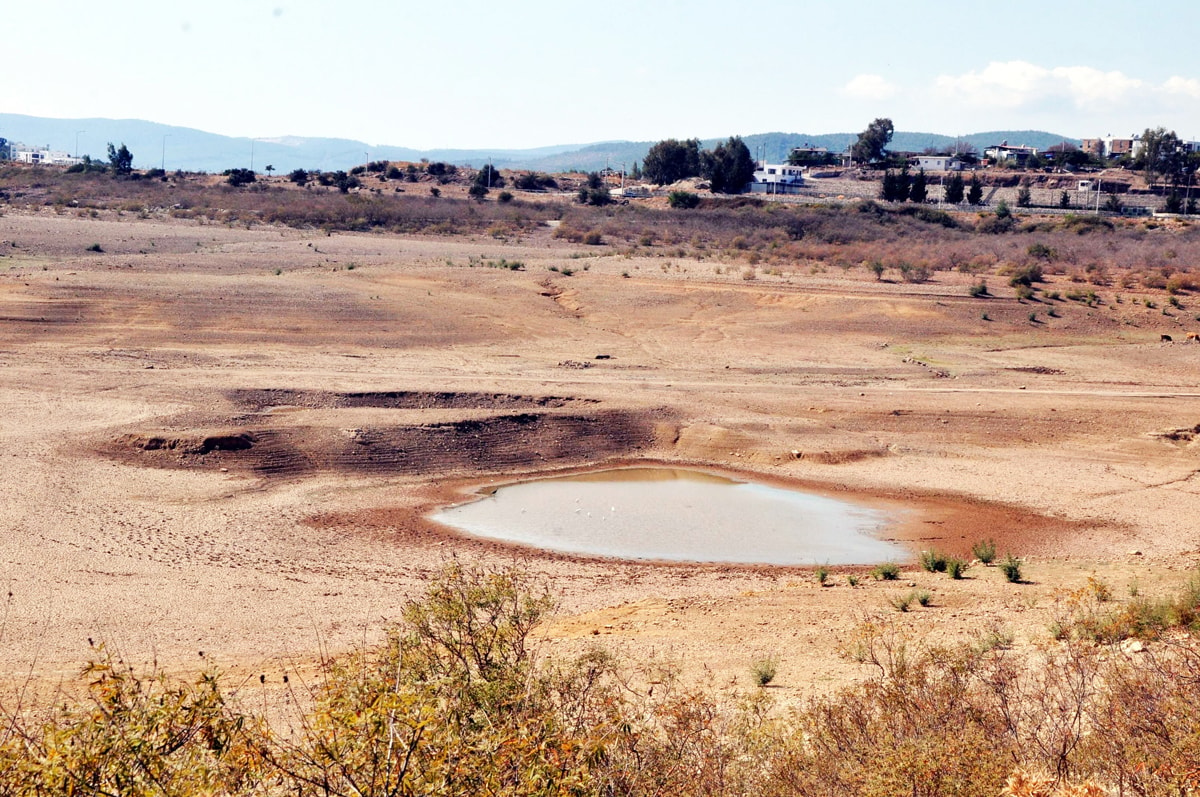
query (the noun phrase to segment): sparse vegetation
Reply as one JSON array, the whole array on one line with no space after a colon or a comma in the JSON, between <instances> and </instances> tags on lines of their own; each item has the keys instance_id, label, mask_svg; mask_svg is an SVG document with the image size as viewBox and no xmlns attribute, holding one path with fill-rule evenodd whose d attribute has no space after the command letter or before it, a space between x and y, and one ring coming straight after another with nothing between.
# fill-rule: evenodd
<instances>
[{"instance_id":1,"label":"sparse vegetation","mask_svg":"<svg viewBox=\"0 0 1200 797\"><path fill-rule=\"evenodd\" d=\"M876 581L885 580L898 580L900 573L900 568L895 562L887 562L875 566L871 571L871 575Z\"/></svg>"},{"instance_id":2,"label":"sparse vegetation","mask_svg":"<svg viewBox=\"0 0 1200 797\"><path fill-rule=\"evenodd\" d=\"M343 193L336 173L302 185L272 179L236 191L217 175L172 175L170 183L38 169L36 186L12 187L13 165L0 166L5 218L1 263L10 293L5 357L30 416L57 423L69 442L86 420L88 446L203 423L249 425L256 447L201 455L181 449L121 449L173 469L137 484L204 483L213 500L234 496L210 540L185 540L184 525L161 526L146 494L128 514L147 528L89 524L88 491L75 489L55 523L85 539L70 572L86 573L92 550L120 550L158 563L185 546L192 561L289 529L286 562L278 542L254 552L267 567L224 592L205 644L243 629L295 644L297 619L317 605L334 657L165 678L97 647L84 679L57 690L41 673L61 670L62 640L42 665L30 696L0 695L0 793L361 794L997 795L1012 771L1049 772L1064 795L1089 779L1112 794L1188 794L1194 783L1200 648L1194 638L1197 596L1166 596L1158 557L1116 556L1094 566L1122 592L1139 573L1139 594L1119 595L1074 560L1041 562L1022 588L933 550L919 564L806 571L534 561L527 571L555 577L572 616L528 636L509 630L548 590L519 569L430 571L430 540L408 542L368 517L362 534L300 524L313 492L290 477L260 515L245 480L264 455L303 458L327 494L358 461L403 469L404 503L437 479L439 495L478 472L493 477L671 453L794 476L913 483L936 467L920 435L935 435L934 449L973 478L964 488L985 500L1050 473L1067 517L1088 513L1080 486L1101 468L1055 469L1054 442L1130 431L1113 379L1146 374L1144 384L1173 385L1186 374L1194 349L1150 343L1165 329L1183 344L1200 227L1114 219L1110 228L1024 213L1006 235L985 237L974 225L991 214L892 208L876 202L798 206L705 196L693 211L668 210L660 197L616 206L572 202L581 175L565 176L562 196L475 203L465 197L474 175L427 174L426 165L368 163L360 190ZM1197 418L1148 437L1176 403L1157 400L1134 418L1139 462L1167 471L1188 458ZM1038 264L1051 290L1045 303L1015 308L1010 300L960 302L970 286ZM193 672L189 618L139 610L168 600L142 593L114 611L163 620L175 672ZM1106 539L1170 530L1170 507L1157 509L1145 490L1108 503L1128 524ZM1021 511L968 503L959 510L1017 551ZM293 575L305 608L272 615L283 595L262 601L238 590L243 583L287 589ZM788 690L760 690L755 658L780 649ZM23 457L17 480L47 487L66 481L33 470L65 461L61 441L52 458ZM103 421L82 403L99 372L120 417ZM215 382L207 365L263 338L262 359L247 357ZM371 603L396 624L361 631L346 626L356 607ZM664 636L686 635L680 672L648 650ZM62 412L34 412L75 366ZM872 282L872 264L896 282L926 271L934 290ZM139 411L142 385L187 415ZM927 544L961 552L956 530L930 527ZM862 669L828 665L833 645L844 643ZM1060 310L1071 320L1030 329L1020 319ZM115 253L99 259L81 253L88 237L110 241ZM77 579L92 600L124 579ZM1098 387L1078 412L1063 384ZM116 466L86 453L93 486ZM309 556L290 537L339 541ZM369 498L393 471L354 481ZM43 495L11 491L17 517ZM195 410L198 395L220 397L219 415ZM376 389L402 413L363 403ZM1180 551L1187 528L1153 545ZM337 444L335 474L316 447ZM45 618L43 607L25 604L13 616ZM443 393L411 395L410 380ZM1146 734L1147 723L1166 723L1169 734Z\"/></svg>"},{"instance_id":3,"label":"sparse vegetation","mask_svg":"<svg viewBox=\"0 0 1200 797\"><path fill-rule=\"evenodd\" d=\"M754 684L760 687L765 687L774 681L777 674L778 662L774 656L756 661L752 666L751 671L752 679Z\"/></svg>"},{"instance_id":4,"label":"sparse vegetation","mask_svg":"<svg viewBox=\"0 0 1200 797\"><path fill-rule=\"evenodd\" d=\"M997 565L1004 575L1007 581L1013 583L1021 583L1023 579L1021 560L1011 554L1007 554L1003 560Z\"/></svg>"},{"instance_id":5,"label":"sparse vegetation","mask_svg":"<svg viewBox=\"0 0 1200 797\"><path fill-rule=\"evenodd\" d=\"M920 552L919 561L921 568L928 572L945 572L949 558L946 554L931 549Z\"/></svg>"},{"instance_id":6,"label":"sparse vegetation","mask_svg":"<svg viewBox=\"0 0 1200 797\"><path fill-rule=\"evenodd\" d=\"M995 559L997 551L994 540L990 539L986 539L977 542L972 545L972 555L981 563L985 565L990 565Z\"/></svg>"},{"instance_id":7,"label":"sparse vegetation","mask_svg":"<svg viewBox=\"0 0 1200 797\"><path fill-rule=\"evenodd\" d=\"M860 625L846 652L865 669L862 681L808 703L780 722L769 701L680 687L670 672L654 675L652 689L635 686L618 659L596 647L567 662L541 659L529 644L530 635L555 606L549 589L515 568L488 570L453 562L432 577L423 598L408 602L383 642L322 663L319 678L285 685L290 696L280 718L248 712L222 673L210 668L191 681L175 681L159 671L139 672L99 646L83 674L89 683L82 697L61 696L48 705L5 710L0 748L0 789L14 795L86 793L139 794L424 794L469 788L473 793L602 795L659 793L736 795L945 793L986 797L1031 781L1025 770L1058 772L1063 783L1089 783L1090 795L1119 782L1138 794L1186 793L1193 771L1191 742L1200 731L1200 648L1190 633L1200 610L1200 583L1193 582L1176 596L1101 610L1091 586L1068 598L1071 605L1054 630L1060 645L1034 652L1030 661L1005 656L1015 639L1006 629L991 627L974 643L951 646L917 645L882 620ZM1107 646L1131 636L1151 638L1168 627L1186 632L1172 643L1138 657L1111 655ZM769 655L750 665L751 683L762 689L777 679L778 659ZM897 612L933 604L931 593L918 589L888 599ZM1178 731L1147 735L1145 721Z\"/></svg>"}]
</instances>

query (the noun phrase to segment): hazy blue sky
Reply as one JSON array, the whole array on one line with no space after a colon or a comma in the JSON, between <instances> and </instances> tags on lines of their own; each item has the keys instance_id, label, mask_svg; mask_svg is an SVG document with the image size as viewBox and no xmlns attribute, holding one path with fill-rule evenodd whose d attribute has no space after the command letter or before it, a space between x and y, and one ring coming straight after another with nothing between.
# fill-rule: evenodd
<instances>
[{"instance_id":1,"label":"hazy blue sky","mask_svg":"<svg viewBox=\"0 0 1200 797\"><path fill-rule=\"evenodd\" d=\"M329 136L411 147L517 148L619 139L640 140L769 132L857 132L876 116L890 116L899 130L950 134L999 129L1042 129L1075 137L1130 133L1161 124L1188 138L1200 138L1200 69L1197 65L1200 3L1162 0L1156 3L1005 0L1001 3L760 0L609 0L585 3L568 0L341 0L335 3L312 0L42 0L6 17L0 111L63 118L136 118L239 136Z\"/></svg>"}]
</instances>

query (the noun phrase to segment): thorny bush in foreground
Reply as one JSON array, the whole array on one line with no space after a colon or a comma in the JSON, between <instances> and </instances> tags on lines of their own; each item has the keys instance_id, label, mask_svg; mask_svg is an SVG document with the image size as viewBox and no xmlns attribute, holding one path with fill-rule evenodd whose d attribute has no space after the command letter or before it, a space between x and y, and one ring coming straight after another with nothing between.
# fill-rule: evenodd
<instances>
[{"instance_id":1,"label":"thorny bush in foreground","mask_svg":"<svg viewBox=\"0 0 1200 797\"><path fill-rule=\"evenodd\" d=\"M484 569L453 562L434 577L424 598L410 603L384 643L324 663L319 680L294 697L291 716L268 718L245 709L218 672L209 670L189 685L160 674L140 675L104 649L85 670L87 696L34 707L18 700L2 706L0 793L16 795L664 795L963 795L1099 795L1105 789L1129 795L1188 795L1200 788L1200 647L1181 626L1162 628L1150 647L1137 654L1072 633L1022 650L967 644L945 648L914 645L888 623L866 624L846 648L867 672L862 682L788 713L773 708L766 689L740 695L680 685L670 669L632 672L597 648L568 663L533 656L530 633L554 606L546 587L516 568ZM1173 606L1197 603L1197 591L1186 590Z\"/></svg>"}]
</instances>

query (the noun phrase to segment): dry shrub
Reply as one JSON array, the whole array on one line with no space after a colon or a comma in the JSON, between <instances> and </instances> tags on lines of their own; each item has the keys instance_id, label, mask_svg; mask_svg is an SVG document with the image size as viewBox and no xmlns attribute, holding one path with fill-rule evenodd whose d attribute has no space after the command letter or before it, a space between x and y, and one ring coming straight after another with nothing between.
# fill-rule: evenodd
<instances>
[{"instance_id":1,"label":"dry shrub","mask_svg":"<svg viewBox=\"0 0 1200 797\"><path fill-rule=\"evenodd\" d=\"M582 243L584 236L586 232L564 224L562 224L554 230L553 237L559 239L563 239L573 243Z\"/></svg>"},{"instance_id":2,"label":"dry shrub","mask_svg":"<svg viewBox=\"0 0 1200 797\"><path fill-rule=\"evenodd\" d=\"M995 795L1017 757L998 715L985 709L987 699L977 676L978 662L970 651L912 650L886 627L866 626L856 641L857 657L875 673L866 682L832 697L815 700L798 718L786 756L771 773L773 794L876 795Z\"/></svg>"},{"instance_id":3,"label":"dry shrub","mask_svg":"<svg viewBox=\"0 0 1200 797\"><path fill-rule=\"evenodd\" d=\"M1194 794L1200 787L1200 674L1200 652L1192 640L1168 642L1155 650L1114 658L1106 674L1107 695L1092 714L1092 731L1087 740L1087 754L1095 771L1095 779L1115 785L1123 792L1139 795L1175 795Z\"/></svg>"},{"instance_id":4,"label":"dry shrub","mask_svg":"<svg viewBox=\"0 0 1200 797\"><path fill-rule=\"evenodd\" d=\"M1196 279L1189 273L1178 272L1173 274L1169 277L1165 286L1167 292L1173 295L1183 292L1188 292L1195 291L1197 287Z\"/></svg>"},{"instance_id":5,"label":"dry shrub","mask_svg":"<svg viewBox=\"0 0 1200 797\"><path fill-rule=\"evenodd\" d=\"M384 643L326 662L316 683L295 690L286 726L277 729L237 704L219 672L209 671L192 683L175 682L155 672L142 676L103 652L84 671L90 682L84 700L61 694L42 708L10 702L0 724L0 793L18 795L80 794L275 795L383 794L762 795L1038 795L1096 797L1103 788L1138 795L1192 794L1200 783L1200 643L1188 635L1174 635L1137 654L1078 640L1020 652L993 645L913 646L890 624L863 626L846 650L867 669L863 681L787 714L774 710L766 690L739 695L705 685L681 689L673 669L651 661L633 670L596 648L571 661L540 660L529 647L529 634L554 605L547 588L516 568L484 569L453 562L433 576L424 598L409 603ZM1198 587L1172 599L1177 606L1194 605ZM1083 590L1096 603L1095 586Z\"/></svg>"}]
</instances>

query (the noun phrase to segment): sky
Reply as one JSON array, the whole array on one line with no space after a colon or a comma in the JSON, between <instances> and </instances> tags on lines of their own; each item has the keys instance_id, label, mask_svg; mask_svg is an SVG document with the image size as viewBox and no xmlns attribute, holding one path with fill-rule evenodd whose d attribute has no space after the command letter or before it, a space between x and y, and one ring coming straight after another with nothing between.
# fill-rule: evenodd
<instances>
[{"instance_id":1,"label":"sky","mask_svg":"<svg viewBox=\"0 0 1200 797\"><path fill-rule=\"evenodd\" d=\"M861 132L874 117L890 117L897 130L955 135L984 131L1037 129L1075 138L1130 134L1161 125L1187 139L1200 139L1200 59L1195 58L1200 2L1168 0L1150 4L1096 0L1008 0L1002 3L767 0L607 0L598 3L561 0L125 0L45 0L26 8L38 19L12 28L4 35L5 80L0 91L0 112L59 118L138 119L245 137L333 137L415 148L526 148L616 140L646 141L773 132L806 133Z\"/></svg>"}]
</instances>

